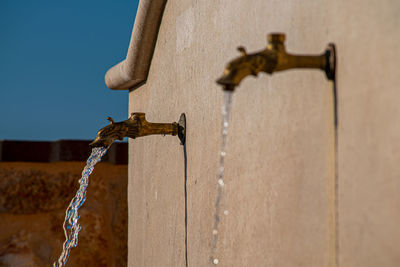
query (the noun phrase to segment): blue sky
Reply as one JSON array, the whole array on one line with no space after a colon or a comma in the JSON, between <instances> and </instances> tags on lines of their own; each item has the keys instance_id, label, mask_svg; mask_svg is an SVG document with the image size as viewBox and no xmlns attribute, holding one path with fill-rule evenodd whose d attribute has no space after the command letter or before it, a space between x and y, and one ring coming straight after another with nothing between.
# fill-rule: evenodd
<instances>
[{"instance_id":1,"label":"blue sky","mask_svg":"<svg viewBox=\"0 0 400 267\"><path fill-rule=\"evenodd\" d=\"M102 0L34 1L2 0L0 4L0 110L1 117L0 128L0 139L23 140L93 139L98 129L108 124L105 117L110 116L117 121L128 119L128 91L116 91L108 89L104 82L104 74L111 67L125 58L138 5L138 0L122 0L106 1Z\"/></svg>"}]
</instances>

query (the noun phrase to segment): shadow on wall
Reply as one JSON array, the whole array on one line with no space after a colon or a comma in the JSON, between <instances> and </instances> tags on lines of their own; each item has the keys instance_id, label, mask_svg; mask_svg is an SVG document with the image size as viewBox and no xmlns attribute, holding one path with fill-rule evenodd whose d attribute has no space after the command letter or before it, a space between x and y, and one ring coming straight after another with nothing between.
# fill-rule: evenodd
<instances>
[{"instance_id":1,"label":"shadow on wall","mask_svg":"<svg viewBox=\"0 0 400 267\"><path fill-rule=\"evenodd\" d=\"M0 229L0 266L51 266L61 253L64 234L62 227L65 215L65 210L79 186L78 182L87 157L90 152L88 145L91 141L72 141L64 140L52 142L0 141ZM82 228L79 237L79 243L77 247L72 249L67 266L126 266L127 258L127 143L115 143L102 163L97 164L90 179L88 190L87 200L80 211ZM36 163L34 154L39 155Z\"/></svg>"}]
</instances>

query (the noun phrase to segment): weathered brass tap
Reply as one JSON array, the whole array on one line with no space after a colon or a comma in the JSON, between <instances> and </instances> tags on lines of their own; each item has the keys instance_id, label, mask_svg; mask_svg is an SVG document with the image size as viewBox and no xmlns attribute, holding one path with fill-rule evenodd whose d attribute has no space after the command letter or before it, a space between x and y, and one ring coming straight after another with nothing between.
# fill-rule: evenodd
<instances>
[{"instance_id":1,"label":"weathered brass tap","mask_svg":"<svg viewBox=\"0 0 400 267\"><path fill-rule=\"evenodd\" d=\"M241 56L231 61L227 66L222 77L217 80L217 83L224 86L224 90L229 90L233 91L236 86L238 86L242 79L249 75L257 76L258 72L264 72L271 74L274 72L297 68L306 68L323 70L329 80L334 80L335 76L335 46L330 43L324 53L320 55L295 55L287 53L284 45L285 35L280 33L268 34L268 44L266 49L252 54L247 54L244 47L238 47L238 49L241 53Z\"/></svg>"},{"instance_id":2,"label":"weathered brass tap","mask_svg":"<svg viewBox=\"0 0 400 267\"><path fill-rule=\"evenodd\" d=\"M145 113L132 113L129 119L121 122L116 122L110 117L106 118L110 121L110 125L106 126L98 131L97 135L95 139L90 145L92 147L104 147L108 148L116 140L121 140L125 137L133 138L134 139L138 137L157 134L164 135L178 135L178 136L183 146L185 142L186 128L186 121L185 114L181 114L180 118L178 123L175 122L171 123L151 123L147 121L145 117Z\"/></svg>"}]
</instances>

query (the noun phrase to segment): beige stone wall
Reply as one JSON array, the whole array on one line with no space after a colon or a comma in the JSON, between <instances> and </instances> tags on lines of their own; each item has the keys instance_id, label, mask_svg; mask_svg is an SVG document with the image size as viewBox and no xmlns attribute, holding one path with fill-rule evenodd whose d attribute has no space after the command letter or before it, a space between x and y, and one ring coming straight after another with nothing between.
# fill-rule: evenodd
<instances>
[{"instance_id":1,"label":"beige stone wall","mask_svg":"<svg viewBox=\"0 0 400 267\"><path fill-rule=\"evenodd\" d=\"M400 266L400 120L400 93L399 89L400 79L400 1L340 1L335 8L337 17L334 39L340 49L338 82L339 94L339 112L341 120L339 135L339 180L340 258L341 266Z\"/></svg>"},{"instance_id":2,"label":"beige stone wall","mask_svg":"<svg viewBox=\"0 0 400 267\"><path fill-rule=\"evenodd\" d=\"M65 237L62 227L67 206L78 188L78 180L85 164L84 162L34 163L19 162L0 162L0 266L50 266L59 257ZM114 165L107 163L98 163L90 179L87 196L87 200L80 210L82 229L79 234L79 245L71 250L67 266L126 266L127 207L126 202L127 165Z\"/></svg>"},{"instance_id":3,"label":"beige stone wall","mask_svg":"<svg viewBox=\"0 0 400 267\"><path fill-rule=\"evenodd\" d=\"M218 152L220 143L222 92L215 82L227 62L238 54L236 47L243 44L250 52L266 47L266 34L272 32L286 32L288 52L309 54L322 52L329 42L336 43L338 51L338 87L339 99L338 162L335 161L332 85L320 71L291 71L245 79L235 93L227 146L226 171L223 208L229 210L229 215L222 217L217 254L221 266L327 266L356 267L395 266L400 265L399 196L399 150L400 127L398 121L400 66L399 1L303 1L191 1L169 0L166 6L147 82L129 94L131 112L146 112L148 121L161 122L177 121L181 112L185 112L187 117L188 210L188 266L210 266L210 259L214 206L217 189ZM184 156L177 137L151 136L130 141L128 197L129 207L128 266L184 266ZM335 193L335 173L336 163L339 189Z\"/></svg>"}]
</instances>

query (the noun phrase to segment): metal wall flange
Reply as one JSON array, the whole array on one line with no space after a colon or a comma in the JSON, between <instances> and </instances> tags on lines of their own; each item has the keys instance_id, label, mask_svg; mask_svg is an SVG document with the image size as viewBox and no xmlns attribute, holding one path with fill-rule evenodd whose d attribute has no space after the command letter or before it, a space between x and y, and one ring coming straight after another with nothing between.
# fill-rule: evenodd
<instances>
[{"instance_id":1,"label":"metal wall flange","mask_svg":"<svg viewBox=\"0 0 400 267\"><path fill-rule=\"evenodd\" d=\"M325 69L326 77L330 80L334 81L336 76L336 48L335 44L331 43L329 43L327 48L325 52L326 61L326 65Z\"/></svg>"},{"instance_id":2,"label":"metal wall flange","mask_svg":"<svg viewBox=\"0 0 400 267\"><path fill-rule=\"evenodd\" d=\"M185 145L186 139L186 118L185 113L182 113L178 122L178 138L180 139L181 143L181 145Z\"/></svg>"}]
</instances>

